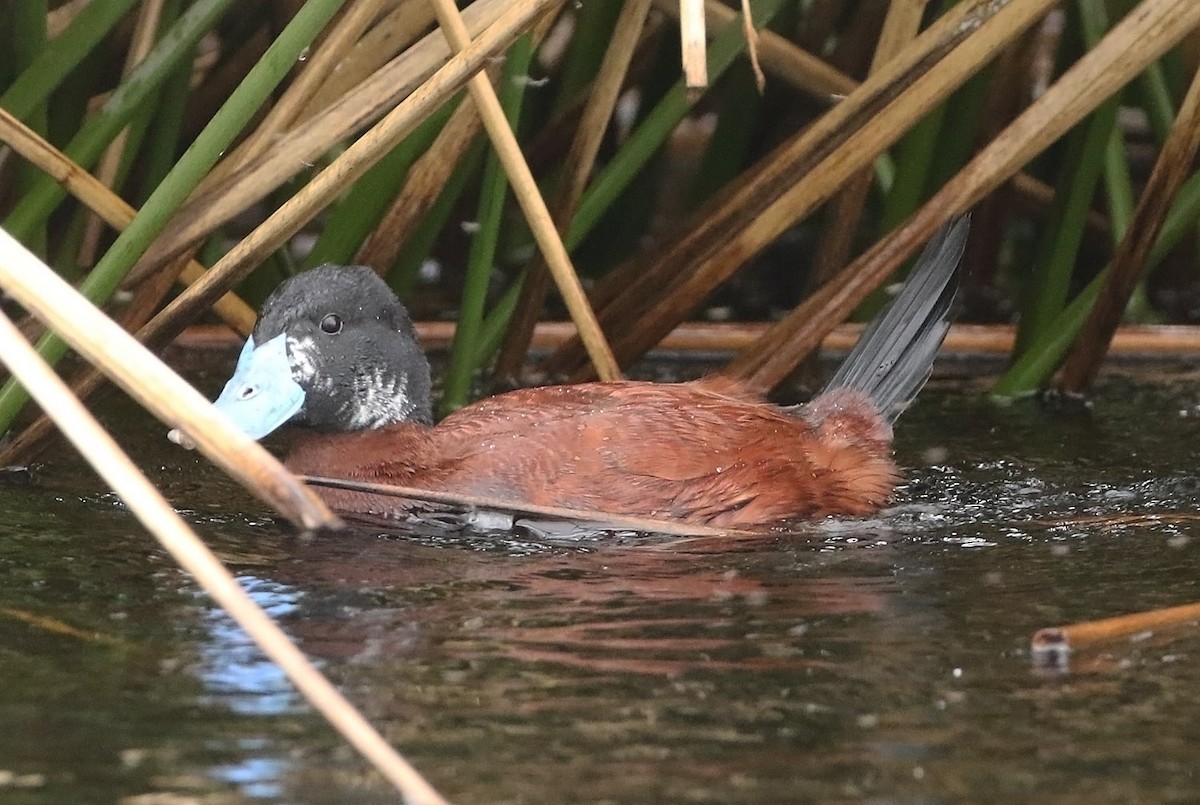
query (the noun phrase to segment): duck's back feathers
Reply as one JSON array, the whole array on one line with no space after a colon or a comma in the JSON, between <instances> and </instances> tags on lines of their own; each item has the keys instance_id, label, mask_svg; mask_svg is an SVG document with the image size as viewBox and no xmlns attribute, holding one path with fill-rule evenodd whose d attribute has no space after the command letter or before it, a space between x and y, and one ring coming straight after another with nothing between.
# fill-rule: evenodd
<instances>
[{"instance_id":1,"label":"duck's back feathers","mask_svg":"<svg viewBox=\"0 0 1200 805\"><path fill-rule=\"evenodd\" d=\"M434 429L408 424L376 430L368 443L362 434L325 434L297 445L287 463L295 472L386 482L558 507L608 511L718 525L750 525L787 518L866 513L883 505L898 479L888 444L842 429L836 441L825 443L821 432L833 423L785 414L728 378L673 385L619 382L518 390L476 403L448 417ZM394 509L396 501L379 499L375 505Z\"/></svg>"}]
</instances>

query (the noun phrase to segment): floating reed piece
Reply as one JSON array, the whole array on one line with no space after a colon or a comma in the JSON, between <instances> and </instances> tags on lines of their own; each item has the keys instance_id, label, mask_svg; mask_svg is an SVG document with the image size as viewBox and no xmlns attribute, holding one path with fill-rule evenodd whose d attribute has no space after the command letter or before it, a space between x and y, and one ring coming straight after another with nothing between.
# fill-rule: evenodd
<instances>
[{"instance_id":1,"label":"floating reed piece","mask_svg":"<svg viewBox=\"0 0 1200 805\"><path fill-rule=\"evenodd\" d=\"M1147 638L1153 635L1161 637L1165 632L1172 636L1181 636L1184 629L1194 630L1200 623L1200 603L1185 605L1042 629L1035 633L1031 640L1031 657L1035 666L1061 671L1069 670L1071 653Z\"/></svg>"},{"instance_id":2,"label":"floating reed piece","mask_svg":"<svg viewBox=\"0 0 1200 805\"><path fill-rule=\"evenodd\" d=\"M337 689L316 669L186 524L48 366L9 319L0 312L0 357L98 474L117 493L141 523L215 601L243 628L268 658L280 667L310 704L318 711L400 791L406 802L437 804L446 802L422 776L402 758ZM0 266L29 267L29 262L13 249L14 242L0 229Z\"/></svg>"}]
</instances>

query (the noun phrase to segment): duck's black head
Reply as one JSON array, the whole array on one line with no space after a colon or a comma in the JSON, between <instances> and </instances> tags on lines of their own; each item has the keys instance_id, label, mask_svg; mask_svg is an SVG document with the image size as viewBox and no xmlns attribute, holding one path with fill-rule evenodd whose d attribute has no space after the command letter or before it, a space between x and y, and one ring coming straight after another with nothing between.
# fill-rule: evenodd
<instances>
[{"instance_id":1,"label":"duck's black head","mask_svg":"<svg viewBox=\"0 0 1200 805\"><path fill-rule=\"evenodd\" d=\"M371 429L404 421L431 422L430 375L428 363L418 344L409 315L387 285L370 268L326 265L285 280L264 303L255 329L245 345L235 372L215 404L253 438L261 438L288 421L325 430L344 431Z\"/></svg>"}]
</instances>

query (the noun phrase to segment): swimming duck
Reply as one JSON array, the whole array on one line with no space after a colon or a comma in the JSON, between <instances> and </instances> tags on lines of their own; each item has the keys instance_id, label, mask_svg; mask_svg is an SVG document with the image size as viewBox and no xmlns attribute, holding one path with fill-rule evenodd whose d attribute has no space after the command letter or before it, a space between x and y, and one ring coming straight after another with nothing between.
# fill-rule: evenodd
<instances>
[{"instance_id":1,"label":"swimming duck","mask_svg":"<svg viewBox=\"0 0 1200 805\"><path fill-rule=\"evenodd\" d=\"M891 455L892 422L923 386L946 332L968 223L963 218L942 229L927 247L900 293L870 326L822 393L806 404L778 407L731 378L713 377L678 384L624 381L520 389L481 400L433 424L430 371L407 311L385 283L367 267L325 265L286 280L268 297L234 372L215 404L252 438L261 439L287 423L306 426L284 463L298 474L407 486L543 506L606 511L711 526L761 526L784 520L873 513L885 505L901 477ZM404 513L412 504L390 497L340 489L318 489L332 507L347 516L386 517Z\"/></svg>"}]
</instances>

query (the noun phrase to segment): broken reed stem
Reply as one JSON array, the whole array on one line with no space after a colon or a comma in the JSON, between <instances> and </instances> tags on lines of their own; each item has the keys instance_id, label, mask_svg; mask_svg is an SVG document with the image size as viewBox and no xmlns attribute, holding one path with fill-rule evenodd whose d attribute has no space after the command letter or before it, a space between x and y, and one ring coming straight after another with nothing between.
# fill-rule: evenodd
<instances>
[{"instance_id":1,"label":"broken reed stem","mask_svg":"<svg viewBox=\"0 0 1200 805\"><path fill-rule=\"evenodd\" d=\"M837 322L844 318L948 219L964 212L1016 172L1200 23L1200 4L1188 0L1143 0L1136 12L1128 15L1086 54L909 219L776 324L756 346L743 353L729 366L729 372L758 388L769 388L779 383ZM1006 43L1034 19L1026 16L1008 20ZM1025 4L1015 0L1003 9L1028 12L1038 7L1036 2ZM999 14L975 32L973 38L986 35L992 25L1001 23ZM847 150L857 144L857 135L842 146ZM958 49L942 60L950 63Z\"/></svg>"},{"instance_id":2,"label":"broken reed stem","mask_svg":"<svg viewBox=\"0 0 1200 805\"><path fill-rule=\"evenodd\" d=\"M761 95L765 90L766 78L761 66L759 54L759 33L754 23L752 9L750 5L750 0L741 0L741 4L743 23L743 31L747 44L746 52L754 75L757 90Z\"/></svg>"},{"instance_id":3,"label":"broken reed stem","mask_svg":"<svg viewBox=\"0 0 1200 805\"><path fill-rule=\"evenodd\" d=\"M1200 619L1200 603L1189 604L1062 626L1044 628L1035 633L1031 641L1031 649L1035 658L1063 654L1121 640L1126 640L1144 633L1174 627L1196 624Z\"/></svg>"},{"instance_id":4,"label":"broken reed stem","mask_svg":"<svg viewBox=\"0 0 1200 805\"><path fill-rule=\"evenodd\" d=\"M855 89L859 83L821 59L802 49L786 38L768 29L756 30L758 55L767 71L779 77L797 89L827 104L835 102ZM739 13L717 0L706 0L705 9L708 31L718 31L737 19ZM677 19L680 11L678 0L654 0L655 8ZM742 18L743 26L753 26L753 20L744 12Z\"/></svg>"},{"instance_id":5,"label":"broken reed stem","mask_svg":"<svg viewBox=\"0 0 1200 805\"><path fill-rule=\"evenodd\" d=\"M386 741L339 691L326 679L267 614L259 607L215 556L189 528L104 429L91 416L2 311L0 315L0 358L103 480L119 495L131 512L219 606L223 608L289 678L308 702L401 792L407 802L442 803L446 802ZM8 263L7 253L0 262Z\"/></svg>"},{"instance_id":6,"label":"broken reed stem","mask_svg":"<svg viewBox=\"0 0 1200 805\"><path fill-rule=\"evenodd\" d=\"M1140 198L1129 227L1114 256L1112 265L1091 311L1065 360L1060 381L1061 389L1081 394L1093 382L1130 298L1147 264L1147 258L1160 232L1167 213L1181 186L1190 173L1200 146L1200 72L1197 72Z\"/></svg>"},{"instance_id":7,"label":"broken reed stem","mask_svg":"<svg viewBox=\"0 0 1200 805\"><path fill-rule=\"evenodd\" d=\"M137 211L96 178L90 174L0 106L0 138L17 153L60 183L67 191L117 231L125 229L134 218ZM256 319L256 312L232 292L227 292L215 301L214 310L219 317L242 335L249 335ZM205 273L202 265L190 260L180 276L189 285Z\"/></svg>"},{"instance_id":8,"label":"broken reed stem","mask_svg":"<svg viewBox=\"0 0 1200 805\"><path fill-rule=\"evenodd\" d=\"M707 59L707 45L704 0L678 0L680 31L682 54L682 67L688 91L701 91L708 88Z\"/></svg>"},{"instance_id":9,"label":"broken reed stem","mask_svg":"<svg viewBox=\"0 0 1200 805\"><path fill-rule=\"evenodd\" d=\"M171 428L180 428L198 444L203 454L303 530L339 526L339 522L316 494L301 484L262 447L228 422L205 398L7 233L0 229L0 287L71 346Z\"/></svg>"},{"instance_id":10,"label":"broken reed stem","mask_svg":"<svg viewBox=\"0 0 1200 805\"><path fill-rule=\"evenodd\" d=\"M596 318L538 187L505 116L494 89L484 73L478 72L468 81L468 88L495 149L571 317L579 329L581 338L597 374L602 380L615 380L621 377L620 369ZM471 39L453 0L433 0L442 31L454 50L463 53L471 44Z\"/></svg>"},{"instance_id":11,"label":"broken reed stem","mask_svg":"<svg viewBox=\"0 0 1200 805\"><path fill-rule=\"evenodd\" d=\"M317 476L299 476L300 480L310 485L448 505L465 510L482 510L532 515L556 520L577 521L592 524L604 530L627 530L681 536L722 536L755 533L735 529L710 527L602 511L536 505L525 502L485 496L464 495L405 486Z\"/></svg>"},{"instance_id":12,"label":"broken reed stem","mask_svg":"<svg viewBox=\"0 0 1200 805\"><path fill-rule=\"evenodd\" d=\"M641 35L652 0L625 0L580 119L568 154L558 196L554 203L554 220L560 234L566 232L591 175L635 50ZM549 278L544 260L533 260L528 267L522 284L520 300L511 320L505 341L497 357L494 375L504 379L517 377L525 365L531 336L544 307Z\"/></svg>"}]
</instances>

